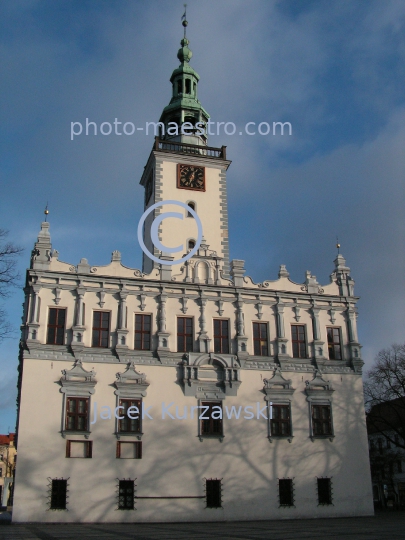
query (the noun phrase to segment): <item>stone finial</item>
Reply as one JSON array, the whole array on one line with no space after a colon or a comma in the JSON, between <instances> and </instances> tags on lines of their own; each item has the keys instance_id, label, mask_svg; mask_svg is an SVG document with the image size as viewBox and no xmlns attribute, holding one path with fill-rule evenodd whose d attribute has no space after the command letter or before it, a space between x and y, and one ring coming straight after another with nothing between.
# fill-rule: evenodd
<instances>
[{"instance_id":1,"label":"stone finial","mask_svg":"<svg viewBox=\"0 0 405 540\"><path fill-rule=\"evenodd\" d=\"M49 222L41 222L41 229L38 235L38 238L31 255L31 268L38 270L45 270L49 269L52 249L51 239L49 231L50 226Z\"/></svg>"},{"instance_id":2,"label":"stone finial","mask_svg":"<svg viewBox=\"0 0 405 540\"><path fill-rule=\"evenodd\" d=\"M334 261L335 267L334 271L331 275L331 282L335 281L339 287L339 294L342 296L354 296L354 281L350 275L350 268L346 265L346 261L344 257L339 253Z\"/></svg>"},{"instance_id":3,"label":"stone finial","mask_svg":"<svg viewBox=\"0 0 405 540\"><path fill-rule=\"evenodd\" d=\"M236 287L242 287L243 285L243 277L245 273L244 262L246 261L240 260L232 260L231 263L231 271L230 273Z\"/></svg>"},{"instance_id":4,"label":"stone finial","mask_svg":"<svg viewBox=\"0 0 405 540\"><path fill-rule=\"evenodd\" d=\"M312 276L311 271L306 271L305 287L307 292L310 294L314 294L318 293L319 289L319 284L316 279L316 276Z\"/></svg>"},{"instance_id":5,"label":"stone finial","mask_svg":"<svg viewBox=\"0 0 405 540\"><path fill-rule=\"evenodd\" d=\"M111 262L117 261L121 261L121 253L117 250L116 250L112 252Z\"/></svg>"},{"instance_id":6,"label":"stone finial","mask_svg":"<svg viewBox=\"0 0 405 540\"><path fill-rule=\"evenodd\" d=\"M280 265L278 276L279 278L286 277L288 278L289 276L289 272L287 270L285 265Z\"/></svg>"},{"instance_id":7,"label":"stone finial","mask_svg":"<svg viewBox=\"0 0 405 540\"><path fill-rule=\"evenodd\" d=\"M80 262L77 267L77 273L88 274L90 273L90 264L89 266L88 261L86 258L82 258L80 261Z\"/></svg>"}]
</instances>

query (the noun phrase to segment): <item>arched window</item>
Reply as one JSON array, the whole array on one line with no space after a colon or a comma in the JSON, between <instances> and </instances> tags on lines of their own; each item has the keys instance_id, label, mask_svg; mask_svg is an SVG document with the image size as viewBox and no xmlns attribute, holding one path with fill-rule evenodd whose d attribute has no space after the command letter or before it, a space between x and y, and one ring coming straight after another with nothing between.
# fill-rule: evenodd
<instances>
[{"instance_id":1,"label":"arched window","mask_svg":"<svg viewBox=\"0 0 405 540\"><path fill-rule=\"evenodd\" d=\"M188 249L193 249L195 246L195 240L192 240L192 239L188 241Z\"/></svg>"},{"instance_id":2,"label":"arched window","mask_svg":"<svg viewBox=\"0 0 405 540\"><path fill-rule=\"evenodd\" d=\"M190 201L186 203L188 204L187 205L192 209L195 211L196 210L196 206L195 202L191 201ZM193 214L192 216L191 212L187 212L187 217L192 218L193 218Z\"/></svg>"},{"instance_id":3,"label":"arched window","mask_svg":"<svg viewBox=\"0 0 405 540\"><path fill-rule=\"evenodd\" d=\"M186 94L190 94L191 92L191 83L190 79L186 79L185 82L185 92Z\"/></svg>"},{"instance_id":4,"label":"arched window","mask_svg":"<svg viewBox=\"0 0 405 540\"><path fill-rule=\"evenodd\" d=\"M182 81L181 79L177 81L177 93L180 94L182 93Z\"/></svg>"}]
</instances>

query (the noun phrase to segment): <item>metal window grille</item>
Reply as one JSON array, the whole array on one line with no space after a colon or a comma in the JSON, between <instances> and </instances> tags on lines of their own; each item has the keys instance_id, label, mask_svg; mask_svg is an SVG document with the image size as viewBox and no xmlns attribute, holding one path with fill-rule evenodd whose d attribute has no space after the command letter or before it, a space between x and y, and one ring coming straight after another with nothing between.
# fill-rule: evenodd
<instances>
[{"instance_id":1,"label":"metal window grille","mask_svg":"<svg viewBox=\"0 0 405 540\"><path fill-rule=\"evenodd\" d=\"M280 507L283 506L294 506L294 494L293 479L288 478L279 479L278 485L279 491L279 503Z\"/></svg>"},{"instance_id":2,"label":"metal window grille","mask_svg":"<svg viewBox=\"0 0 405 540\"><path fill-rule=\"evenodd\" d=\"M130 479L118 480L118 510L135 510L135 505L134 501L135 497L135 481Z\"/></svg>"},{"instance_id":3,"label":"metal window grille","mask_svg":"<svg viewBox=\"0 0 405 540\"><path fill-rule=\"evenodd\" d=\"M48 495L49 502L49 509L54 510L66 510L67 505L68 491L68 479L58 478L54 479L48 478L49 482L49 497Z\"/></svg>"},{"instance_id":4,"label":"metal window grille","mask_svg":"<svg viewBox=\"0 0 405 540\"><path fill-rule=\"evenodd\" d=\"M318 505L332 505L332 485L331 478L323 477L319 477L321 478L317 478Z\"/></svg>"},{"instance_id":5,"label":"metal window grille","mask_svg":"<svg viewBox=\"0 0 405 540\"><path fill-rule=\"evenodd\" d=\"M222 486L221 479L206 479L206 508L222 508Z\"/></svg>"}]
</instances>

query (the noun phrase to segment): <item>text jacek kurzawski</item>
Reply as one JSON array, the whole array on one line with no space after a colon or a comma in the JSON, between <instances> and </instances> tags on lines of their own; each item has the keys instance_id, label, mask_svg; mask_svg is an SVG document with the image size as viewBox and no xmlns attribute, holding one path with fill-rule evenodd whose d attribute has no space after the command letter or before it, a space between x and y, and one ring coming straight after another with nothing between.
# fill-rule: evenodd
<instances>
[{"instance_id":1,"label":"text jacek kurzawski","mask_svg":"<svg viewBox=\"0 0 405 540\"><path fill-rule=\"evenodd\" d=\"M159 418L163 419L178 420L193 419L198 417L200 420L217 419L223 419L223 417L230 419L243 419L247 420L258 419L272 419L272 403L264 404L258 402L254 405L249 405L244 407L233 405L229 407L216 404L211 407L206 405L186 406L179 407L173 402L166 404L162 401ZM142 403L141 410L135 405L128 408L125 414L131 419L154 419L152 410L152 406L147 407ZM113 410L108 406L101 406L100 411L100 419L104 420L108 420L114 417L118 419L124 419L125 415L121 412L126 409L122 406L118 406ZM98 412L97 402L95 402L94 407L92 424L96 423Z\"/></svg>"}]
</instances>

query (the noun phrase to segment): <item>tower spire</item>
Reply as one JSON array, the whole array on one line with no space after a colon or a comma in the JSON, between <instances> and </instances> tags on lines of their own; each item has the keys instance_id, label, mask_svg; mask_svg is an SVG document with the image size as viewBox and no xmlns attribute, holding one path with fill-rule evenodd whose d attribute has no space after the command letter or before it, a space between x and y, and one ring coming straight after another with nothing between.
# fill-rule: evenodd
<instances>
[{"instance_id":1,"label":"tower spire","mask_svg":"<svg viewBox=\"0 0 405 540\"><path fill-rule=\"evenodd\" d=\"M172 97L169 104L164 108L159 121L161 123L160 132L160 139L169 140L175 142L188 143L198 145L207 145L207 139L206 126L210 115L205 111L197 97L198 83L200 78L198 74L189 64L193 54L189 47L189 41L186 35L186 30L188 23L186 16L186 12L187 4L184 4L185 10L181 18L182 24L184 28L184 36L180 42L181 46L177 54L180 64L178 68L173 71L170 80L172 84Z\"/></svg>"},{"instance_id":2,"label":"tower spire","mask_svg":"<svg viewBox=\"0 0 405 540\"><path fill-rule=\"evenodd\" d=\"M188 22L186 18L186 14L187 4L184 4L185 10L183 15L181 19L182 20L182 24L184 28L184 39L186 39L186 28L188 24Z\"/></svg>"}]
</instances>

